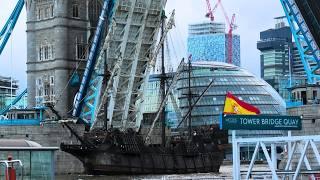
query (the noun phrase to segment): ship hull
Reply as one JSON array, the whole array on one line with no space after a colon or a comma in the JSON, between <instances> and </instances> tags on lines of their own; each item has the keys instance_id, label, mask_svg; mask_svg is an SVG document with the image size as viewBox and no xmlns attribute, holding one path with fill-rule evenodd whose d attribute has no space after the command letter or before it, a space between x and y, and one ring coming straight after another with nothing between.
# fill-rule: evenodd
<instances>
[{"instance_id":1,"label":"ship hull","mask_svg":"<svg viewBox=\"0 0 320 180\"><path fill-rule=\"evenodd\" d=\"M205 172L219 172L219 168L223 161L224 154L216 138L212 139L201 136L196 136L191 139L186 139L186 140L179 138L178 140L170 139L165 147L154 145L146 144L141 136L130 134L119 134L115 135L105 134L100 135L89 133L85 139L93 144L93 146L83 145L73 145L61 144L61 150L70 153L79 159L83 164L87 174L105 174L109 175L130 174L179 174Z\"/></svg>"},{"instance_id":2,"label":"ship hull","mask_svg":"<svg viewBox=\"0 0 320 180\"><path fill-rule=\"evenodd\" d=\"M179 174L201 172L218 172L223 159L223 152L211 152L192 154L186 154L164 153L158 152L157 154L156 150L150 150L156 152L143 153L138 154L122 153L118 153L110 151L101 151L97 150L85 153L81 151L75 150L71 149L78 148L77 146L71 147L74 145L62 145L61 148L65 151L71 153L82 161L87 174L105 174L109 175L130 174L172 174L177 173Z\"/></svg>"}]
</instances>

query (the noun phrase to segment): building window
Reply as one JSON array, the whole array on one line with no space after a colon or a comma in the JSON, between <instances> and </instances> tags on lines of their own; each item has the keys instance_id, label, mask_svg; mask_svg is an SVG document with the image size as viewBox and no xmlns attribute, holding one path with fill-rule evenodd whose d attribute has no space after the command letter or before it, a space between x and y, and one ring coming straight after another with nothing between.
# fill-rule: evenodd
<instances>
[{"instance_id":1,"label":"building window","mask_svg":"<svg viewBox=\"0 0 320 180\"><path fill-rule=\"evenodd\" d=\"M82 60L86 59L87 55L87 45L88 44L84 43L84 38L82 37L78 38L80 37L76 37L75 41L76 43L76 53L75 55L77 60Z\"/></svg>"},{"instance_id":2,"label":"building window","mask_svg":"<svg viewBox=\"0 0 320 180\"><path fill-rule=\"evenodd\" d=\"M45 91L44 95L47 96L48 96L50 91L50 87L49 84L46 84L44 90Z\"/></svg>"},{"instance_id":3,"label":"building window","mask_svg":"<svg viewBox=\"0 0 320 180\"><path fill-rule=\"evenodd\" d=\"M97 0L91 0L89 3L88 11L90 23L91 27L97 27L97 23L99 18L102 7L101 1Z\"/></svg>"},{"instance_id":4,"label":"building window","mask_svg":"<svg viewBox=\"0 0 320 180\"><path fill-rule=\"evenodd\" d=\"M314 90L313 93L313 99L317 99L317 91Z\"/></svg>"},{"instance_id":5,"label":"building window","mask_svg":"<svg viewBox=\"0 0 320 180\"><path fill-rule=\"evenodd\" d=\"M45 9L45 18L49 18L51 14L50 12L50 8L48 7L46 8Z\"/></svg>"},{"instance_id":6,"label":"building window","mask_svg":"<svg viewBox=\"0 0 320 180\"><path fill-rule=\"evenodd\" d=\"M38 78L36 82L37 87L38 86L42 86L42 79L40 78Z\"/></svg>"},{"instance_id":7,"label":"building window","mask_svg":"<svg viewBox=\"0 0 320 180\"><path fill-rule=\"evenodd\" d=\"M42 5L38 5L36 9L36 14L37 20L42 20L52 18L54 15L54 8L53 4L40 4Z\"/></svg>"},{"instance_id":8,"label":"building window","mask_svg":"<svg viewBox=\"0 0 320 180\"><path fill-rule=\"evenodd\" d=\"M39 106L43 106L43 105L48 103L53 104L55 103L54 83L54 76L45 75L36 80L36 105Z\"/></svg>"},{"instance_id":9,"label":"building window","mask_svg":"<svg viewBox=\"0 0 320 180\"><path fill-rule=\"evenodd\" d=\"M54 76L50 76L50 86L53 86L54 84Z\"/></svg>"},{"instance_id":10,"label":"building window","mask_svg":"<svg viewBox=\"0 0 320 180\"><path fill-rule=\"evenodd\" d=\"M50 94L51 96L55 95L54 88L51 88L50 90Z\"/></svg>"},{"instance_id":11,"label":"building window","mask_svg":"<svg viewBox=\"0 0 320 180\"><path fill-rule=\"evenodd\" d=\"M40 7L37 11L37 19L40 20L41 18L41 11Z\"/></svg>"},{"instance_id":12,"label":"building window","mask_svg":"<svg viewBox=\"0 0 320 180\"><path fill-rule=\"evenodd\" d=\"M51 17L55 16L54 15L54 6L52 5L50 6L51 12Z\"/></svg>"},{"instance_id":13,"label":"building window","mask_svg":"<svg viewBox=\"0 0 320 180\"><path fill-rule=\"evenodd\" d=\"M49 59L49 50L48 46L44 46L43 49L44 47L44 59Z\"/></svg>"},{"instance_id":14,"label":"building window","mask_svg":"<svg viewBox=\"0 0 320 180\"><path fill-rule=\"evenodd\" d=\"M41 43L43 44L39 47L38 56L38 60L40 61L49 60L53 59L53 49L52 45L47 43L46 41L45 43Z\"/></svg>"},{"instance_id":15,"label":"building window","mask_svg":"<svg viewBox=\"0 0 320 180\"><path fill-rule=\"evenodd\" d=\"M36 81L36 96L42 96L42 84L43 86L42 79L41 78L37 78Z\"/></svg>"},{"instance_id":16,"label":"building window","mask_svg":"<svg viewBox=\"0 0 320 180\"><path fill-rule=\"evenodd\" d=\"M39 56L38 57L39 61L42 61L43 59L43 51L42 47L40 47L39 52Z\"/></svg>"},{"instance_id":17,"label":"building window","mask_svg":"<svg viewBox=\"0 0 320 180\"><path fill-rule=\"evenodd\" d=\"M82 60L82 59L86 59L86 45L84 44L77 44L76 47L76 58Z\"/></svg>"},{"instance_id":18,"label":"building window","mask_svg":"<svg viewBox=\"0 0 320 180\"><path fill-rule=\"evenodd\" d=\"M79 6L76 4L75 3L72 7L72 17L78 18L79 16Z\"/></svg>"}]
</instances>

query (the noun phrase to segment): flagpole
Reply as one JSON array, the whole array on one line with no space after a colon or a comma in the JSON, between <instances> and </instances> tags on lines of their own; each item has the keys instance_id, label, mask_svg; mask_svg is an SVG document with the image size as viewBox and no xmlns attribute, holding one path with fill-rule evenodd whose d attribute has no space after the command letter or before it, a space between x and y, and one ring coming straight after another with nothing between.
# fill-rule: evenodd
<instances>
[{"instance_id":1,"label":"flagpole","mask_svg":"<svg viewBox=\"0 0 320 180\"><path fill-rule=\"evenodd\" d=\"M237 160L238 162L238 156L237 158L238 153L237 150L236 135L236 130L232 130L232 147L233 163L233 179L237 180L238 178L238 174L237 170L238 171L237 167L238 163Z\"/></svg>"},{"instance_id":2,"label":"flagpole","mask_svg":"<svg viewBox=\"0 0 320 180\"><path fill-rule=\"evenodd\" d=\"M222 113L224 116L224 111L226 103L227 93L228 93L228 89L227 88L225 95L224 104L223 109L223 113Z\"/></svg>"}]
</instances>

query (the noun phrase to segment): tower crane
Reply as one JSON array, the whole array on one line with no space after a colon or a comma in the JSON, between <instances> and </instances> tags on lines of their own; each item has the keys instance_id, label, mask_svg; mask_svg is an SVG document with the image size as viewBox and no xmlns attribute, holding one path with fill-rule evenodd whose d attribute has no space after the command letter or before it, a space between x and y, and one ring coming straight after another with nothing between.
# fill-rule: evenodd
<instances>
[{"instance_id":1,"label":"tower crane","mask_svg":"<svg viewBox=\"0 0 320 180\"><path fill-rule=\"evenodd\" d=\"M218 6L220 5L221 8L223 13L226 20L226 22L229 27L227 38L227 48L228 52L227 61L229 64L232 64L232 60L233 54L232 50L233 50L232 42L232 38L233 32L237 27L237 26L235 23L235 14L232 15L231 22L221 1L222 0L218 0L218 1L212 10L211 7L210 0L206 0L207 4L208 14L207 12L206 17L210 18L211 21L214 21L214 18L213 13Z\"/></svg>"},{"instance_id":2,"label":"tower crane","mask_svg":"<svg viewBox=\"0 0 320 180\"><path fill-rule=\"evenodd\" d=\"M217 7L218 5L218 3L215 5L213 9L211 7L210 0L206 0L207 8L208 11L206 15L207 18L211 18L209 19L213 22L214 21L214 17L213 13Z\"/></svg>"}]
</instances>

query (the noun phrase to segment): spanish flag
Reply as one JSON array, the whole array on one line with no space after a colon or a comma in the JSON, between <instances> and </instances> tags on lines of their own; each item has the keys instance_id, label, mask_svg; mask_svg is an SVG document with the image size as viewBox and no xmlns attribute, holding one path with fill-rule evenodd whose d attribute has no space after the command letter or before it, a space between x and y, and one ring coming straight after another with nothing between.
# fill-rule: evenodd
<instances>
[{"instance_id":1,"label":"spanish flag","mask_svg":"<svg viewBox=\"0 0 320 180\"><path fill-rule=\"evenodd\" d=\"M260 110L252 105L249 104L243 101L242 101L233 95L229 92L227 92L226 99L225 98L224 114L234 114L251 115L255 115L260 114Z\"/></svg>"}]
</instances>

